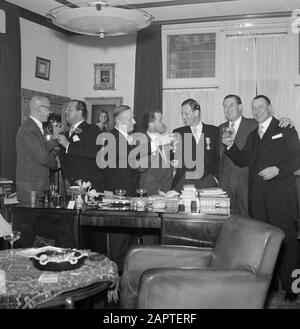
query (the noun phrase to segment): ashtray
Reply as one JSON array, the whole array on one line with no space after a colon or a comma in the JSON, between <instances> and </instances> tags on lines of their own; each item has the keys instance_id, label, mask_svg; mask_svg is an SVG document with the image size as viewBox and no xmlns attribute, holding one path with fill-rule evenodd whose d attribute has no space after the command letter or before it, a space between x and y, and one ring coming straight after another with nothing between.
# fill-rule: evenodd
<instances>
[{"instance_id":1,"label":"ashtray","mask_svg":"<svg viewBox=\"0 0 300 329\"><path fill-rule=\"evenodd\" d=\"M34 266L38 269L48 271L66 271L75 269L80 267L88 256L80 251L75 249L60 249L58 250L46 250L35 255L30 257L30 259L33 263Z\"/></svg>"}]
</instances>

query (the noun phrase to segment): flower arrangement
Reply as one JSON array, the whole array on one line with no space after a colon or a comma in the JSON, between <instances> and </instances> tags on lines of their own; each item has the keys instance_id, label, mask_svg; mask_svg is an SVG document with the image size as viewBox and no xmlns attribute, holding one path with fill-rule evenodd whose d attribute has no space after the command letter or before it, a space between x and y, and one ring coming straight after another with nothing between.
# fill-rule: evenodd
<instances>
[{"instance_id":1,"label":"flower arrangement","mask_svg":"<svg viewBox=\"0 0 300 329\"><path fill-rule=\"evenodd\" d=\"M90 181L88 181L86 182L80 179L74 182L78 185L78 189L76 189L75 193L78 197L79 194L84 200L87 204L89 201L94 202L95 202L94 198L99 196L100 192L99 194L95 189L91 189L91 185Z\"/></svg>"}]
</instances>

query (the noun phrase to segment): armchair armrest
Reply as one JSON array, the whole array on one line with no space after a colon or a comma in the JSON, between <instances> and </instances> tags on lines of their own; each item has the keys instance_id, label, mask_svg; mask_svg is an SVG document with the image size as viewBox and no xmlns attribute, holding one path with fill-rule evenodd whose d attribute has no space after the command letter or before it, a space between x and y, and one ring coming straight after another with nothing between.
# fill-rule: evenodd
<instances>
[{"instance_id":1,"label":"armchair armrest","mask_svg":"<svg viewBox=\"0 0 300 329\"><path fill-rule=\"evenodd\" d=\"M168 267L206 267L210 262L212 254L212 249L207 248L203 248L180 246L161 245L159 246L148 246L134 247L129 250L126 256L124 266L124 272L132 271L137 272L142 272L147 269L151 268Z\"/></svg>"},{"instance_id":2,"label":"armchair armrest","mask_svg":"<svg viewBox=\"0 0 300 329\"><path fill-rule=\"evenodd\" d=\"M192 308L262 308L266 298L268 288L271 278L259 276L252 272L244 270L194 269L186 269L166 268L164 269L153 269L145 271L141 277L138 295L138 308L172 308L179 308L183 309Z\"/></svg>"}]
</instances>

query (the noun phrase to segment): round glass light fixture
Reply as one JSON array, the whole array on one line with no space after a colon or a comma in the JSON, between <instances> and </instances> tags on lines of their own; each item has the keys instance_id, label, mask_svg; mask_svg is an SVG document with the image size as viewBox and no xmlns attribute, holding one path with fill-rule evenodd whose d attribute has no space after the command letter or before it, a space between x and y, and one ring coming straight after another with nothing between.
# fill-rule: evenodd
<instances>
[{"instance_id":1,"label":"round glass light fixture","mask_svg":"<svg viewBox=\"0 0 300 329\"><path fill-rule=\"evenodd\" d=\"M115 36L122 35L138 31L149 26L153 20L153 16L142 10L134 8L130 6L114 7L102 1L95 2L75 3L57 7L49 11L46 16L49 21L55 25L63 29L80 34L95 36L102 38L106 36Z\"/></svg>"}]
</instances>

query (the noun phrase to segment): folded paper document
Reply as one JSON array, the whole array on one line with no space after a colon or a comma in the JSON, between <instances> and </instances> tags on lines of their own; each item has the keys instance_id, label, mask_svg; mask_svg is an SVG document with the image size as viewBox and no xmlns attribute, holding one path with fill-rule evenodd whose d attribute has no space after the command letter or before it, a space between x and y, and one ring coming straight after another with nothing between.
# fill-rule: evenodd
<instances>
[{"instance_id":1,"label":"folded paper document","mask_svg":"<svg viewBox=\"0 0 300 329\"><path fill-rule=\"evenodd\" d=\"M1 237L11 234L12 231L11 224L7 222L1 214L0 215L0 237Z\"/></svg>"}]
</instances>

